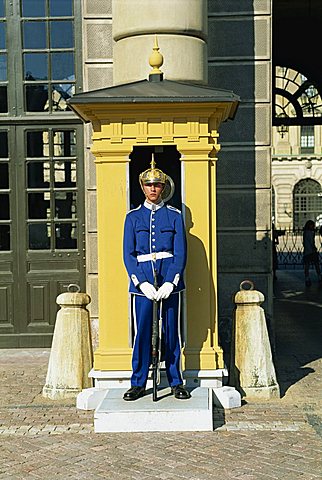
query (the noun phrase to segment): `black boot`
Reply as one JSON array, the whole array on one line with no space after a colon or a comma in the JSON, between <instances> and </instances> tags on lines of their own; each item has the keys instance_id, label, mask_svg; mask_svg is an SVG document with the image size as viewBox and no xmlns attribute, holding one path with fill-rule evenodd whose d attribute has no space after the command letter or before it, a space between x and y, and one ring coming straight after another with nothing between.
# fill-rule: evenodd
<instances>
[{"instance_id":1,"label":"black boot","mask_svg":"<svg viewBox=\"0 0 322 480\"><path fill-rule=\"evenodd\" d=\"M171 390L175 397L175 398L180 399L187 399L191 398L191 395L182 384L181 384L171 387Z\"/></svg>"},{"instance_id":2,"label":"black boot","mask_svg":"<svg viewBox=\"0 0 322 480\"><path fill-rule=\"evenodd\" d=\"M145 391L145 387L133 386L129 389L129 390L124 393L123 398L124 400L128 401L132 401L136 400L144 395Z\"/></svg>"}]
</instances>

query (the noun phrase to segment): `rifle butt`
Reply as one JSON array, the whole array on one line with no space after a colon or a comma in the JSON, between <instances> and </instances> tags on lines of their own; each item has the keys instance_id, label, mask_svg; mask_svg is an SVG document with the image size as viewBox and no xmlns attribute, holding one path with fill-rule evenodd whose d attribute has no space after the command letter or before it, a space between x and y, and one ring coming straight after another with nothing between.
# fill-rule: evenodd
<instances>
[{"instance_id":1,"label":"rifle butt","mask_svg":"<svg viewBox=\"0 0 322 480\"><path fill-rule=\"evenodd\" d=\"M153 370L153 401L157 401L157 368L156 368L154 369Z\"/></svg>"}]
</instances>

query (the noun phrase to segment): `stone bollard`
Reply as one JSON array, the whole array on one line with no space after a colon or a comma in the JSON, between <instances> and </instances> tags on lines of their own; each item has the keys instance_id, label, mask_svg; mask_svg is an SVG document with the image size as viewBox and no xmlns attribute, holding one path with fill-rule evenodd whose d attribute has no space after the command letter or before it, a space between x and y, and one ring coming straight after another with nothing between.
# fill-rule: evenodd
<instances>
[{"instance_id":1,"label":"stone bollard","mask_svg":"<svg viewBox=\"0 0 322 480\"><path fill-rule=\"evenodd\" d=\"M56 300L57 304L61 307L57 314L45 385L43 388L43 396L56 400L75 397L84 388L92 387L92 380L88 378L88 374L92 367L93 360L89 318L89 313L86 307L91 301L89 295L83 293L79 293L79 288L77 285L70 285L67 292L59 295ZM70 292L71 287L78 287L78 292Z\"/></svg>"},{"instance_id":2,"label":"stone bollard","mask_svg":"<svg viewBox=\"0 0 322 480\"><path fill-rule=\"evenodd\" d=\"M279 398L279 386L277 382L271 351L264 310L261 306L265 298L261 292L255 290L252 281L246 280L240 284L240 290L235 296L235 300L236 306L231 357L230 382L241 394L246 399L256 399L267 400L273 398ZM243 289L248 285L249 289Z\"/></svg>"}]
</instances>

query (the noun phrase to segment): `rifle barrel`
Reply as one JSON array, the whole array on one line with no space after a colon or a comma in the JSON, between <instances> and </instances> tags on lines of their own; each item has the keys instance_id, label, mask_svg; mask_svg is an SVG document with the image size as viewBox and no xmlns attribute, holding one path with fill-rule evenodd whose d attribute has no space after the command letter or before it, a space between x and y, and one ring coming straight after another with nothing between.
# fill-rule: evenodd
<instances>
[{"instance_id":1,"label":"rifle barrel","mask_svg":"<svg viewBox=\"0 0 322 480\"><path fill-rule=\"evenodd\" d=\"M153 401L157 401L157 389L158 357L158 352L159 332L158 309L158 302L155 300L153 300L153 307L152 330L152 369L153 391ZM157 274L154 269L154 286L157 290Z\"/></svg>"}]
</instances>

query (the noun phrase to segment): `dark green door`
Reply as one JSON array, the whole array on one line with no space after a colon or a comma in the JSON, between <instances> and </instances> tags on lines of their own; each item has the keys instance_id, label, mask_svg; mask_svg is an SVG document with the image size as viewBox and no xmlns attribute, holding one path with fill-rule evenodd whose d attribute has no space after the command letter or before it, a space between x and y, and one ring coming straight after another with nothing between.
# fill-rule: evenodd
<instances>
[{"instance_id":1,"label":"dark green door","mask_svg":"<svg viewBox=\"0 0 322 480\"><path fill-rule=\"evenodd\" d=\"M57 308L55 301L57 295L66 289L70 283L77 283L84 289L84 235L83 128L79 120L68 107L67 100L77 91L81 91L82 82L81 35L81 2L77 0L0 0L0 347L50 346Z\"/></svg>"},{"instance_id":2,"label":"dark green door","mask_svg":"<svg viewBox=\"0 0 322 480\"><path fill-rule=\"evenodd\" d=\"M50 346L57 309L55 300L58 294L66 290L69 283L77 283L84 289L84 267L83 222L84 214L82 150L82 127L55 127L13 127L7 131L0 131L4 146L0 150L0 169L2 173L0 182L0 302L1 308L0 347L39 346Z\"/></svg>"},{"instance_id":3,"label":"dark green door","mask_svg":"<svg viewBox=\"0 0 322 480\"><path fill-rule=\"evenodd\" d=\"M12 212L15 208L11 185L14 179L8 152L9 148L9 130L0 130L0 331L1 337L4 335L11 335L14 331L14 278L17 278L17 265L14 260L13 243L14 243L12 231Z\"/></svg>"}]
</instances>

